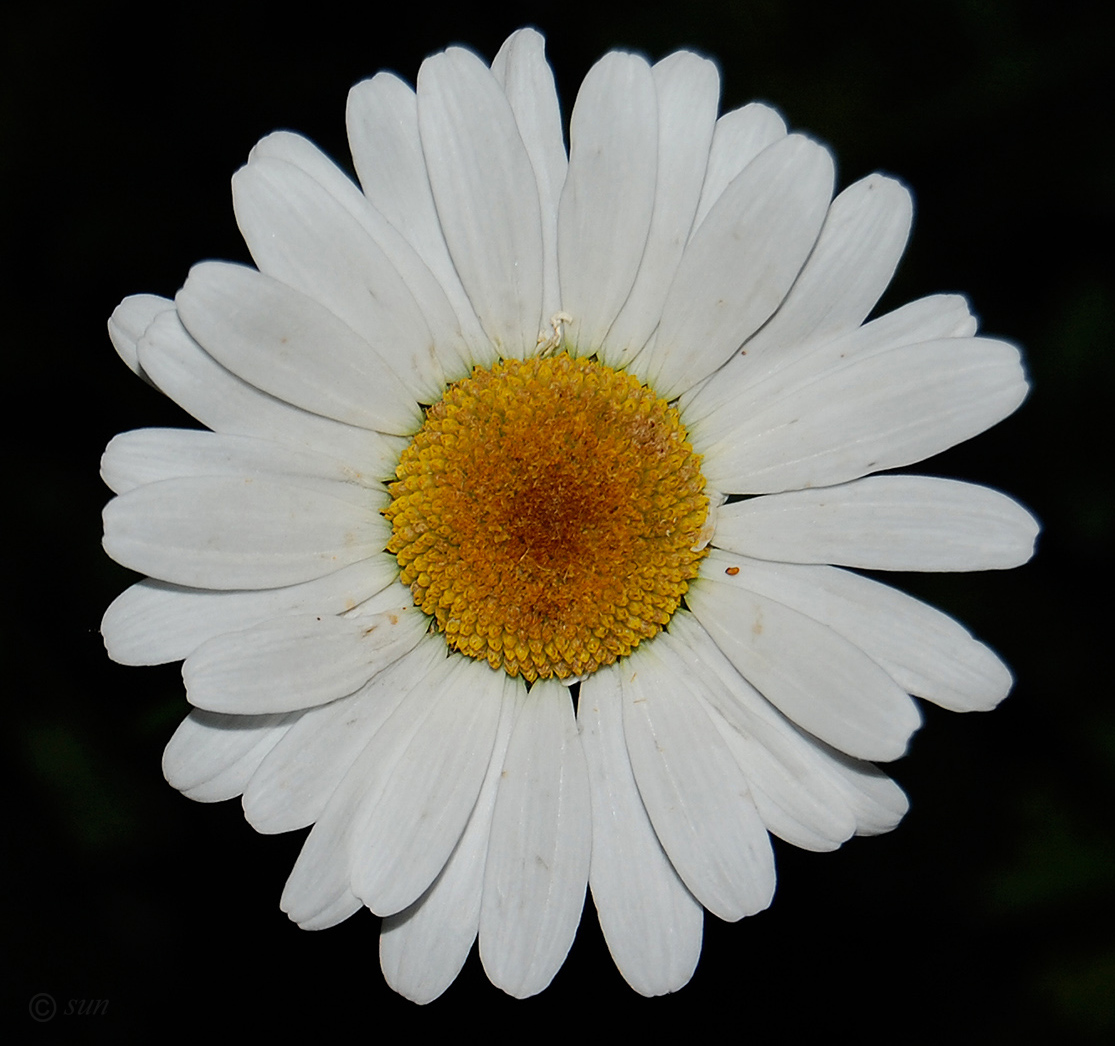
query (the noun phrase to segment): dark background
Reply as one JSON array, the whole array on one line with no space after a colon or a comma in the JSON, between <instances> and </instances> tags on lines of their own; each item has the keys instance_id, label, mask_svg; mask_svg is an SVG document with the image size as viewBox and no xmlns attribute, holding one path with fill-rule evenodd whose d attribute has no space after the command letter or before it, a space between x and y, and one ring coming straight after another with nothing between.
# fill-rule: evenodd
<instances>
[{"instance_id":1,"label":"dark background","mask_svg":"<svg viewBox=\"0 0 1115 1046\"><path fill-rule=\"evenodd\" d=\"M306 7L294 17L268 5L55 4L0 19L0 248L6 417L4 777L4 1023L32 1040L146 1039L189 1026L267 1034L277 1029L377 1036L402 1019L408 1035L519 1030L527 1034L715 1034L755 1041L843 1033L882 1042L1107 1041L1115 1032L1115 715L1109 679L1112 491L1101 434L1110 427L1112 376L1112 115L1106 104L1111 36L1077 7L1007 0L946 0L930 4L785 2L427 3ZM173 296L192 262L209 257L248 260L233 219L228 180L258 138L276 128L299 129L347 165L343 117L348 86L384 67L412 81L423 55L461 41L490 59L507 33L525 23L544 30L567 111L586 69L607 48L626 45L656 58L689 46L720 61L724 109L761 98L834 149L843 185L877 168L903 177L918 201L913 243L883 308L938 290L968 292L985 331L1023 344L1034 390L1016 417L925 467L1009 490L1041 516L1045 530L1035 562L1015 573L894 579L957 616L1008 659L1019 683L998 712L961 716L926 708L926 725L893 773L911 796L911 811L896 833L816 855L777 844L780 886L771 910L732 927L707 918L703 958L689 987L660 1001L635 996L611 966L590 901L568 962L543 996L518 1003L489 986L474 954L452 989L422 1010L389 992L378 970L376 920L365 912L322 934L301 932L278 910L278 898L303 836L261 837L245 824L236 801L207 807L182 798L161 780L160 751L187 707L176 666L129 670L106 660L97 629L105 605L133 579L100 552L98 455L117 430L192 422L118 362L104 322L122 296L143 291ZM27 1005L43 991L61 1008L52 1023L33 1023ZM105 1013L64 1013L103 1001Z\"/></svg>"}]
</instances>

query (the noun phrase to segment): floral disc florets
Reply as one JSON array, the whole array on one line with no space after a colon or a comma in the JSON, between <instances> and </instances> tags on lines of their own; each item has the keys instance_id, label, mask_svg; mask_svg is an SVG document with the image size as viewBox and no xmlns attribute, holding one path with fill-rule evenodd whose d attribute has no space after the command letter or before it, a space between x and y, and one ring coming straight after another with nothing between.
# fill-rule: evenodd
<instances>
[{"instance_id":1,"label":"floral disc florets","mask_svg":"<svg viewBox=\"0 0 1115 1046\"><path fill-rule=\"evenodd\" d=\"M394 527L390 545L417 606L434 618L451 648L527 679L580 677L627 654L666 625L699 569L701 534L708 508L699 457L688 442L678 412L635 378L590 359L562 356L506 361L452 385L441 400L427 410L425 423L401 456L386 515Z\"/></svg>"}]
</instances>

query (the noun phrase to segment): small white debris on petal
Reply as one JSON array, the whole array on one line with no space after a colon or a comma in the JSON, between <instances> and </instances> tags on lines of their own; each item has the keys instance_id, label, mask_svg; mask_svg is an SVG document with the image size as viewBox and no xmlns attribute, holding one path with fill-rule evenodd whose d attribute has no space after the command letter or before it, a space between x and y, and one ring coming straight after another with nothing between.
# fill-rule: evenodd
<instances>
[{"instance_id":1,"label":"small white debris on petal","mask_svg":"<svg viewBox=\"0 0 1115 1046\"><path fill-rule=\"evenodd\" d=\"M554 353L562 343L562 331L563 325L573 323L573 318L569 313L559 312L553 315L550 320L551 331L541 331L538 336L537 343L539 357L545 357Z\"/></svg>"}]
</instances>

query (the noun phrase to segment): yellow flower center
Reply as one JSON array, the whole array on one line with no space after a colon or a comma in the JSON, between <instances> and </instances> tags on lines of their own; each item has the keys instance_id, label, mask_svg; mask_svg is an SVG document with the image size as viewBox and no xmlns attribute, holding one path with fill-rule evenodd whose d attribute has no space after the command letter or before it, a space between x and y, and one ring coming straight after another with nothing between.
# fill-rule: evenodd
<instances>
[{"instance_id":1,"label":"yellow flower center","mask_svg":"<svg viewBox=\"0 0 1115 1046\"><path fill-rule=\"evenodd\" d=\"M697 549L708 506L699 459L688 442L678 412L635 378L591 360L562 356L506 361L450 386L401 456L386 515L394 527L388 549L397 556L403 582L409 585L416 605L434 618L451 648L527 679L582 676L625 655L668 623L705 553Z\"/></svg>"}]
</instances>

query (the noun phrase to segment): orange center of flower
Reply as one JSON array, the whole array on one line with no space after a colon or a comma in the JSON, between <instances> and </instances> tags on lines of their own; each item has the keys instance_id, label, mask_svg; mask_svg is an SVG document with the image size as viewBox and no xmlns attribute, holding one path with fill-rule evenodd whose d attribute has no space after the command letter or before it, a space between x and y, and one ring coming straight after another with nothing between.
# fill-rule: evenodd
<instances>
[{"instance_id":1,"label":"orange center of flower","mask_svg":"<svg viewBox=\"0 0 1115 1046\"><path fill-rule=\"evenodd\" d=\"M451 385L400 458L386 515L394 527L389 544L417 606L434 618L451 648L532 681L538 678L582 676L625 655L668 623L705 553L697 550L708 508L699 456L692 451L677 411L634 377L592 361L564 356L505 362Z\"/></svg>"}]
</instances>

